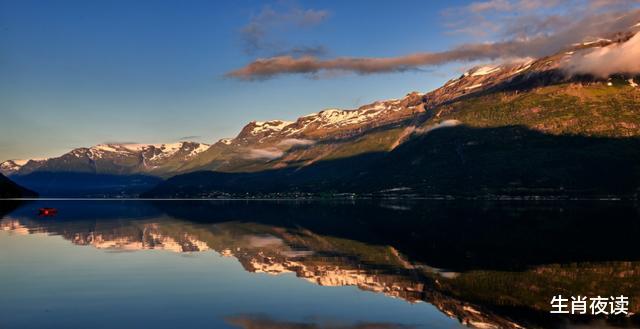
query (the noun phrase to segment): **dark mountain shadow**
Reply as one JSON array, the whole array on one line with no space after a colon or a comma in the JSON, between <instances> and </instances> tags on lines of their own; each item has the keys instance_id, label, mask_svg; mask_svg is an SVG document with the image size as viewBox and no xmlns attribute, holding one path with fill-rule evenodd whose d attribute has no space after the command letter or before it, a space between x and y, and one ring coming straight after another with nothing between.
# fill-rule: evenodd
<instances>
[{"instance_id":1,"label":"dark mountain shadow","mask_svg":"<svg viewBox=\"0 0 640 329\"><path fill-rule=\"evenodd\" d=\"M538 202L448 201L365 201L349 202L309 201L295 202L273 201L117 201L72 201L40 200L28 203L13 211L8 206L9 217L29 222L35 227L46 227L48 231L75 233L110 227L128 226L131 221L141 220L158 221L171 218L188 223L203 225L231 222L260 224L269 227L286 229L292 234L302 231L321 236L333 237L375 246L389 246L408 258L434 267L457 271L480 269L524 270L534 265L583 262L640 261L640 253L635 246L636 237L640 234L640 212L636 204L628 202L590 202L568 201ZM39 207L54 207L58 209L57 217L38 217Z\"/></svg>"},{"instance_id":2,"label":"dark mountain shadow","mask_svg":"<svg viewBox=\"0 0 640 329\"><path fill-rule=\"evenodd\" d=\"M37 197L38 195L37 193L32 191L17 184L8 178L1 174L0 175L0 199L5 198L24 198Z\"/></svg>"},{"instance_id":3,"label":"dark mountain shadow","mask_svg":"<svg viewBox=\"0 0 640 329\"><path fill-rule=\"evenodd\" d=\"M494 198L499 195L515 197L565 197L600 198L614 196L634 199L638 197L640 182L640 138L614 138L556 135L549 135L520 126L512 126L493 128L476 128L458 126L438 129L412 139L388 153L370 153L342 159L323 161L301 168L289 168L249 173L197 172L172 177L142 195L146 197L211 197L226 196L243 197L270 196L277 197L283 194L308 193L319 195L339 193L353 193L369 195L450 196L478 198Z\"/></svg>"},{"instance_id":4,"label":"dark mountain shadow","mask_svg":"<svg viewBox=\"0 0 640 329\"><path fill-rule=\"evenodd\" d=\"M73 172L35 172L24 175L14 175L11 178L20 184L30 189L38 192L41 197L136 197L142 192L151 188L160 182L161 178L145 175L117 175Z\"/></svg>"},{"instance_id":5,"label":"dark mountain shadow","mask_svg":"<svg viewBox=\"0 0 640 329\"><path fill-rule=\"evenodd\" d=\"M29 203L28 201L16 200L0 200L0 219L17 209L22 205Z\"/></svg>"}]
</instances>

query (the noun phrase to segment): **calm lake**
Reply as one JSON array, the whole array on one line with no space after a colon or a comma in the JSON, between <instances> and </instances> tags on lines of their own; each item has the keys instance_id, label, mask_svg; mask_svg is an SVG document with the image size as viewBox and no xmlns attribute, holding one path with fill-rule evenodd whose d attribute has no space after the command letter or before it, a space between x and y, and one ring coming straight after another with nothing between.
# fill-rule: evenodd
<instances>
[{"instance_id":1,"label":"calm lake","mask_svg":"<svg viewBox=\"0 0 640 329\"><path fill-rule=\"evenodd\" d=\"M550 314L552 296L628 296L630 314L640 312L640 208L633 203L605 202L324 201L198 201L41 200L28 202L0 201L0 328L176 328L329 328L333 329L454 328L640 328L638 316L574 316ZM41 216L37 210L44 207L57 208L56 216Z\"/></svg>"}]
</instances>

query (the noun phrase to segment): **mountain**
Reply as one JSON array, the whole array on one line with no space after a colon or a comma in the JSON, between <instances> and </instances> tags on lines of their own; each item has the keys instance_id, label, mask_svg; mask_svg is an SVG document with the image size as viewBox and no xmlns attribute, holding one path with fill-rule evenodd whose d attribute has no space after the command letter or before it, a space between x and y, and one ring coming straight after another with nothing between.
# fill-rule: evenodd
<instances>
[{"instance_id":1,"label":"mountain","mask_svg":"<svg viewBox=\"0 0 640 329\"><path fill-rule=\"evenodd\" d=\"M31 160L8 160L1 163L0 164L0 173L4 175L10 175L17 172L20 168L30 161Z\"/></svg>"},{"instance_id":2,"label":"mountain","mask_svg":"<svg viewBox=\"0 0 640 329\"><path fill-rule=\"evenodd\" d=\"M158 176L166 175L185 162L208 149L210 145L193 142L179 142L170 144L102 144L87 148L77 148L59 157L37 160L9 160L0 164L0 169L4 175L25 175L37 172L68 172L121 175L128 174L146 174Z\"/></svg>"},{"instance_id":3,"label":"mountain","mask_svg":"<svg viewBox=\"0 0 640 329\"><path fill-rule=\"evenodd\" d=\"M376 195L516 197L616 197L637 198L640 191L640 103L639 75L618 73L603 77L586 74L569 74L567 69L575 58L582 58L594 50L612 51L640 38L640 34L620 33L608 39L574 45L560 53L535 60L477 67L448 82L444 86L426 94L412 93L401 99L377 102L352 111L328 110L302 117L291 123L280 121L252 122L234 139L220 141L181 168L186 173L169 179L145 195L151 197L240 197L249 195L267 197L336 194Z\"/></svg>"},{"instance_id":4,"label":"mountain","mask_svg":"<svg viewBox=\"0 0 640 329\"><path fill-rule=\"evenodd\" d=\"M3 162L0 166L2 173L9 175L12 179L26 187L39 192L41 196L57 197L134 197L156 185L160 181L162 176L167 176L184 163L210 147L206 144L191 142L180 142L169 144L102 144L87 148L77 148L59 157L37 160L11 160Z\"/></svg>"},{"instance_id":5,"label":"mountain","mask_svg":"<svg viewBox=\"0 0 640 329\"><path fill-rule=\"evenodd\" d=\"M533 93L538 88L554 85L563 85L574 89L596 83L606 84L608 79L599 79L589 76L566 75L564 68L571 59L599 47L615 47L630 40L634 35L630 33L619 33L607 39L570 46L567 50L551 56L506 64L475 67L457 78L449 81L442 87L427 93L412 92L402 98L375 102L353 110L329 109L301 117L292 122L277 120L262 122L252 122L245 126L235 138L222 140L177 170L177 174L203 170L212 170L220 172L252 172L289 167L302 167L321 161L337 159L373 152L387 152L404 142L415 130L426 125L432 125L445 120L445 112L452 103L468 106L471 100L487 94L502 93L506 98L499 101L508 102L519 93ZM471 126L486 125L499 126L522 123L528 119L512 117L500 122L497 116L485 118L480 123L471 116L460 122ZM620 76L614 83L636 88L640 77ZM585 135L596 133L599 128L591 126L575 126L574 132ZM578 90L564 98L582 97ZM551 130L555 133L564 133L559 127L542 129ZM608 133L618 135L613 127ZM543 117L540 123L545 124L547 118ZM628 128L624 128L622 133L628 133Z\"/></svg>"},{"instance_id":6,"label":"mountain","mask_svg":"<svg viewBox=\"0 0 640 329\"><path fill-rule=\"evenodd\" d=\"M34 197L38 195L34 192L24 188L15 183L0 173L0 198L15 198L30 197Z\"/></svg>"},{"instance_id":7,"label":"mountain","mask_svg":"<svg viewBox=\"0 0 640 329\"><path fill-rule=\"evenodd\" d=\"M633 198L638 194L637 139L640 134L640 116L636 110L640 104L640 75L621 72L605 76L573 72L576 63L598 52L616 52L630 44L637 44L640 36L627 31L607 38L568 46L566 50L547 57L476 67L429 93L412 92L401 98L379 101L351 110L329 109L301 117L294 121L275 120L250 122L233 138L225 138L211 145L187 142L157 145L111 144L77 149L57 158L35 161L8 161L0 165L3 171L26 186L61 185L60 181L49 176L61 173L85 173L118 176L139 175L169 179L145 195L151 197L281 196L288 195L351 193L370 195L397 194L431 196L445 195L526 196L537 195L607 197L615 194Z\"/></svg>"},{"instance_id":8,"label":"mountain","mask_svg":"<svg viewBox=\"0 0 640 329\"><path fill-rule=\"evenodd\" d=\"M245 126L234 139L223 139L179 169L180 173L201 170L214 170L224 172L244 172L286 167L293 165L307 165L322 159L330 159L342 153L352 155L377 149L384 150L384 145L365 147L356 143L359 136L367 134L374 136L376 129L391 125L402 125L404 121L413 121L419 113L424 111L421 101L423 94L414 92L401 99L386 100L366 105L354 110L329 109L301 117L293 122L278 120L262 122L252 122Z\"/></svg>"}]
</instances>

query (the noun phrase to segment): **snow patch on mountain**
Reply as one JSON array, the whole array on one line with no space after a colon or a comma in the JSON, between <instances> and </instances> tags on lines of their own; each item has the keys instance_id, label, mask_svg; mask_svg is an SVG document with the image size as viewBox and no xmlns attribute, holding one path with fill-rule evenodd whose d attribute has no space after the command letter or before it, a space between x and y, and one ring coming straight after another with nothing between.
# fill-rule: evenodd
<instances>
[{"instance_id":1,"label":"snow patch on mountain","mask_svg":"<svg viewBox=\"0 0 640 329\"><path fill-rule=\"evenodd\" d=\"M474 70L471 74L471 76L482 76L497 72L501 70L501 67L497 66L496 67L490 66L484 66Z\"/></svg>"},{"instance_id":2,"label":"snow patch on mountain","mask_svg":"<svg viewBox=\"0 0 640 329\"><path fill-rule=\"evenodd\" d=\"M270 132L278 132L287 126L293 123L289 121L274 120L264 122L258 121L253 122L255 126L251 132L254 135Z\"/></svg>"},{"instance_id":3,"label":"snow patch on mountain","mask_svg":"<svg viewBox=\"0 0 640 329\"><path fill-rule=\"evenodd\" d=\"M24 163L19 163L15 161L23 162L21 161L23 160L10 160L0 163L0 172L1 172L6 175L14 172L20 169L26 162Z\"/></svg>"},{"instance_id":4,"label":"snow patch on mountain","mask_svg":"<svg viewBox=\"0 0 640 329\"><path fill-rule=\"evenodd\" d=\"M572 45L575 46L590 46L598 43L603 42L609 43L613 41L609 40L611 39L599 38L598 39L581 43L576 43Z\"/></svg>"},{"instance_id":5,"label":"snow patch on mountain","mask_svg":"<svg viewBox=\"0 0 640 329\"><path fill-rule=\"evenodd\" d=\"M17 172L30 162L36 162L34 163L42 162L48 160L48 158L35 158L31 159L20 159L8 160L0 163L0 172L4 175L11 175Z\"/></svg>"},{"instance_id":6,"label":"snow patch on mountain","mask_svg":"<svg viewBox=\"0 0 640 329\"><path fill-rule=\"evenodd\" d=\"M180 150L183 147L184 143L174 143L170 144L165 144L160 147L159 147L163 154L166 154L166 156L170 156L174 154Z\"/></svg>"},{"instance_id":7,"label":"snow patch on mountain","mask_svg":"<svg viewBox=\"0 0 640 329\"><path fill-rule=\"evenodd\" d=\"M189 155L190 156L194 156L203 152L209 149L210 147L210 145L206 144L200 144L195 148L193 149Z\"/></svg>"},{"instance_id":8,"label":"snow patch on mountain","mask_svg":"<svg viewBox=\"0 0 640 329\"><path fill-rule=\"evenodd\" d=\"M176 142L178 143L156 144L101 144L88 148L81 148L71 151L70 154L80 158L86 156L93 160L100 159L107 157L130 157L142 154L143 157L148 156L147 160L152 161L169 158L181 151L190 152L185 156L192 157L207 150L211 146L207 144L188 142ZM148 157L149 153L153 154Z\"/></svg>"},{"instance_id":9,"label":"snow patch on mountain","mask_svg":"<svg viewBox=\"0 0 640 329\"><path fill-rule=\"evenodd\" d=\"M146 149L153 147L158 148L162 147L163 144L120 144L116 146L118 146L130 151L137 152L143 151Z\"/></svg>"},{"instance_id":10,"label":"snow patch on mountain","mask_svg":"<svg viewBox=\"0 0 640 329\"><path fill-rule=\"evenodd\" d=\"M371 105L363 107L357 110L351 110L329 109L313 114L301 118L304 122L302 127L296 128L293 127L285 132L290 135L291 135L296 133L313 124L317 124L320 128L335 127L350 125L360 124L374 119L382 114L386 111L390 110L399 109L396 107L392 107L389 103L400 101L394 100L388 103L382 102L378 102Z\"/></svg>"},{"instance_id":11,"label":"snow patch on mountain","mask_svg":"<svg viewBox=\"0 0 640 329\"><path fill-rule=\"evenodd\" d=\"M535 61L534 59L528 59L527 61L522 64L521 65L521 66L516 69L511 75L516 75L522 72L527 70L532 66ZM573 54L572 51L571 54Z\"/></svg>"}]
</instances>

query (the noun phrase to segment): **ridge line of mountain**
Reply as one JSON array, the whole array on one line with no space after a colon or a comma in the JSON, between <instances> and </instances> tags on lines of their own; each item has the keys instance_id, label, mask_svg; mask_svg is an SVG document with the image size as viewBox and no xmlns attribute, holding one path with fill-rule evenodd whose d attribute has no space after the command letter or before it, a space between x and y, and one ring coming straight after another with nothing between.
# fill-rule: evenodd
<instances>
[{"instance_id":1,"label":"ridge line of mountain","mask_svg":"<svg viewBox=\"0 0 640 329\"><path fill-rule=\"evenodd\" d=\"M494 65L477 66L440 87L427 93L412 92L402 98L376 101L351 110L329 109L299 117L294 121L274 120L250 122L242 128L236 137L221 139L212 144L185 142L169 144L105 144L75 149L58 157L42 160L18 161L9 160L0 164L0 173L13 177L20 183L37 190L35 186L50 186L56 179L42 174L69 173L131 176L132 181L139 175L164 178L200 171L210 171L222 173L255 173L290 168L297 170L319 163L330 163L335 160L359 157L366 154L384 154L436 129L465 125L471 128L488 128L517 126L551 135L574 135L612 137L627 137L640 136L640 120L632 109L639 101L637 92L640 75L619 74L603 77L565 72L565 66L575 58L606 47L617 47L640 37L640 35L629 32L616 34L613 38L569 46L565 51L538 59L529 59ZM40 172L39 181L29 176ZM585 109L594 113L586 113L577 109Z\"/></svg>"},{"instance_id":2,"label":"ridge line of mountain","mask_svg":"<svg viewBox=\"0 0 640 329\"><path fill-rule=\"evenodd\" d=\"M591 42L573 45L561 53L535 60L531 59L498 65L482 65L473 68L457 78L449 80L442 86L428 93L411 92L403 98L376 101L350 110L331 108L299 117L294 122L276 119L264 121L251 121L241 129L235 138L223 138L212 144L185 141L177 143L155 144L104 143L89 147L76 148L58 157L41 159L9 160L0 163L0 173L5 175L24 174L32 172L45 162L63 157L68 154L79 156L83 153L89 153L89 158L100 157L101 152L126 150L131 151L143 151L143 149L170 149L179 148L185 144L196 144L198 151L192 155L197 155L216 145L242 145L246 146L252 142L263 144L273 135L278 135L280 142L279 146L312 144L317 142L317 138L305 138L307 134L301 133L311 125L317 124L322 128L338 128L351 125L361 125L382 114L392 117L384 123L393 123L394 119L401 121L407 117L395 118L387 113L382 113L390 107L400 105L411 109L412 114L421 114L440 106L457 100L476 96L485 93L508 88L502 84L518 79L515 85L525 85L536 74L547 74L542 83L556 82L568 79L566 75L558 70L562 61L578 52L598 47L603 47L626 42L636 34L630 32L617 34L610 39L600 39L596 42ZM263 152L252 156L257 159L266 158L269 153ZM201 168L191 168L187 165L184 169L176 168L178 173ZM139 171L154 174L154 168ZM638 86L633 78L629 78L629 84ZM166 176L166 173L161 173L160 176ZM156 151L153 156L158 156Z\"/></svg>"}]
</instances>

